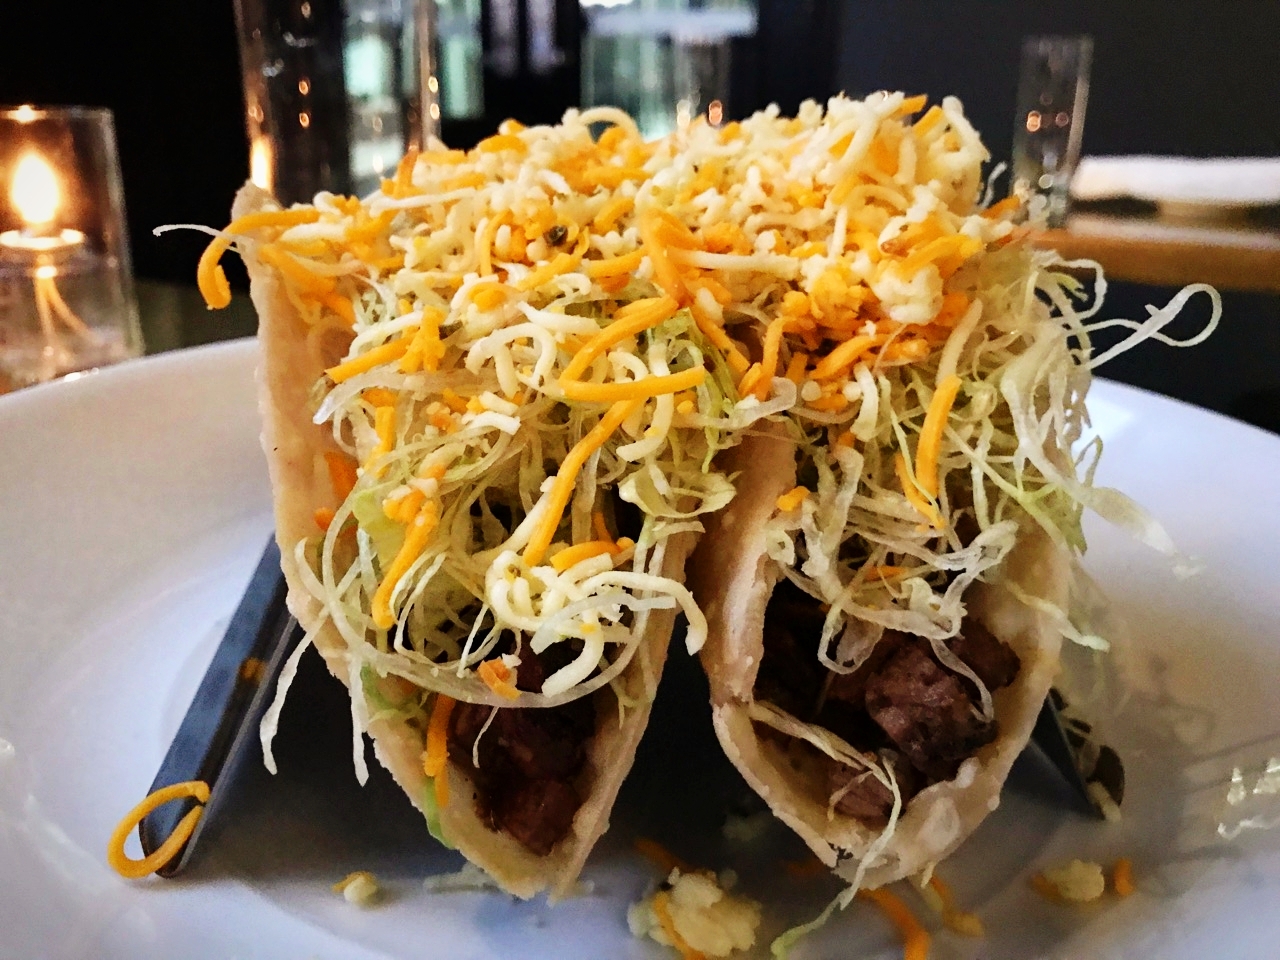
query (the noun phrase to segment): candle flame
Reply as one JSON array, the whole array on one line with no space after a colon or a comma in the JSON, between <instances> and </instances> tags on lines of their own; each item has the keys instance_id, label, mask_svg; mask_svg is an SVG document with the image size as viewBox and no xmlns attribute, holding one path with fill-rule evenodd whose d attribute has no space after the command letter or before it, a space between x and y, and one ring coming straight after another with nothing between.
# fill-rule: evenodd
<instances>
[{"instance_id":1,"label":"candle flame","mask_svg":"<svg viewBox=\"0 0 1280 960\"><path fill-rule=\"evenodd\" d=\"M46 224L52 221L60 200L60 192L56 175L50 165L38 153L28 152L19 160L14 173L10 193L11 201L27 224L34 226Z\"/></svg>"}]
</instances>

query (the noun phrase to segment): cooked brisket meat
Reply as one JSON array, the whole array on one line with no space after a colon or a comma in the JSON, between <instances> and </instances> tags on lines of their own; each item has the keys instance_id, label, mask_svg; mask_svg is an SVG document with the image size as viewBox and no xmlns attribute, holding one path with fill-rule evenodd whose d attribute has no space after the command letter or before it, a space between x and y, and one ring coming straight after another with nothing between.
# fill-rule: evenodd
<instances>
[{"instance_id":1,"label":"cooked brisket meat","mask_svg":"<svg viewBox=\"0 0 1280 960\"><path fill-rule=\"evenodd\" d=\"M934 657L927 643L913 638L899 645L880 670L867 681L866 708L871 716L912 764L934 782L953 778L960 763L977 749L996 737L995 723L982 718L960 677L942 667Z\"/></svg>"},{"instance_id":2,"label":"cooked brisket meat","mask_svg":"<svg viewBox=\"0 0 1280 960\"><path fill-rule=\"evenodd\" d=\"M964 624L961 632L946 642L948 646L982 681L987 688L992 691L1005 687L1013 681L1020 667L1020 661L1016 653L1005 643L994 636L981 623L971 620Z\"/></svg>"},{"instance_id":3,"label":"cooked brisket meat","mask_svg":"<svg viewBox=\"0 0 1280 960\"><path fill-rule=\"evenodd\" d=\"M892 810L893 798L892 792L869 772L856 772L848 765L832 762L827 766L828 788L831 796L843 791L835 806L836 811L858 819L870 825L882 826L887 822ZM920 774L898 756L893 759L893 769L901 800L904 805L922 786Z\"/></svg>"},{"instance_id":4,"label":"cooked brisket meat","mask_svg":"<svg viewBox=\"0 0 1280 960\"><path fill-rule=\"evenodd\" d=\"M953 778L961 762L997 735L996 725L979 715L977 691L970 681L941 666L927 640L887 630L866 661L850 674L831 674L817 661L817 647L824 616L818 603L786 580L779 584L765 614L764 655L754 694L799 718L828 729L858 749L893 758L894 770L904 802L927 784ZM1015 652L976 621L969 621L947 645L993 691L1012 683L1021 664ZM892 794L872 777L826 757L828 786L832 795L853 781L835 809L871 824L882 824L892 808Z\"/></svg>"},{"instance_id":5,"label":"cooked brisket meat","mask_svg":"<svg viewBox=\"0 0 1280 960\"><path fill-rule=\"evenodd\" d=\"M584 799L575 784L586 762L585 745L596 730L595 708L589 696L555 708L499 708L478 746L479 767L472 765L474 746L493 708L484 705L459 703L450 718L449 758L469 772L476 787L479 810L492 829L505 831L537 855L546 855L569 831L574 816ZM548 673L560 665L550 663L552 651L545 653L546 663L526 650L517 672L517 688L537 691Z\"/></svg>"}]
</instances>

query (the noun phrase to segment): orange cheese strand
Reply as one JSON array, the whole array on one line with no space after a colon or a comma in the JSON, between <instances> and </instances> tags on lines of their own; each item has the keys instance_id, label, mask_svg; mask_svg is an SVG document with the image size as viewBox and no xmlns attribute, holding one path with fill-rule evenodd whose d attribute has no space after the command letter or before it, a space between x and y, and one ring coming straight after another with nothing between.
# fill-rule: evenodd
<instances>
[{"instance_id":1,"label":"orange cheese strand","mask_svg":"<svg viewBox=\"0 0 1280 960\"><path fill-rule=\"evenodd\" d=\"M594 360L605 352L609 347L659 324L674 315L679 306L674 299L665 296L638 300L618 310L613 321L592 338L572 359L559 379L562 386L569 381L578 379L590 366Z\"/></svg>"},{"instance_id":2,"label":"orange cheese strand","mask_svg":"<svg viewBox=\"0 0 1280 960\"><path fill-rule=\"evenodd\" d=\"M904 99L895 112L894 116L905 116L916 113L923 109L927 103L927 95L921 94Z\"/></svg>"},{"instance_id":3,"label":"orange cheese strand","mask_svg":"<svg viewBox=\"0 0 1280 960\"><path fill-rule=\"evenodd\" d=\"M419 490L413 489L408 493L393 500L384 500L383 509L384 514L389 519L404 524L410 523L421 509L427 497Z\"/></svg>"},{"instance_id":4,"label":"orange cheese strand","mask_svg":"<svg viewBox=\"0 0 1280 960\"><path fill-rule=\"evenodd\" d=\"M656 893L653 898L652 905L655 916L658 920L661 927L674 948L679 952L683 960L705 960L704 955L690 947L688 943L680 936L676 929L669 910L669 893L664 890Z\"/></svg>"},{"instance_id":5,"label":"orange cheese strand","mask_svg":"<svg viewBox=\"0 0 1280 960\"><path fill-rule=\"evenodd\" d=\"M895 565L872 565L864 568L865 575L869 579L878 579L883 580L902 575L907 572L907 568Z\"/></svg>"},{"instance_id":6,"label":"orange cheese strand","mask_svg":"<svg viewBox=\"0 0 1280 960\"><path fill-rule=\"evenodd\" d=\"M406 531L405 539L382 581L376 590L371 606L372 619L377 627L384 630L391 628L395 622L395 617L390 608L390 599L395 586L425 549L439 521L438 504L433 500L425 503Z\"/></svg>"},{"instance_id":7,"label":"orange cheese strand","mask_svg":"<svg viewBox=\"0 0 1280 960\"><path fill-rule=\"evenodd\" d=\"M573 545L558 552L551 558L550 563L557 573L562 573L566 570L585 560L601 555L614 553L617 548L611 539L600 539L602 540L589 541Z\"/></svg>"},{"instance_id":8,"label":"orange cheese strand","mask_svg":"<svg viewBox=\"0 0 1280 960\"><path fill-rule=\"evenodd\" d=\"M750 365L722 327L709 315L695 299L690 303L690 310L700 332L718 349L723 353L732 371L739 377L745 374Z\"/></svg>"},{"instance_id":9,"label":"orange cheese strand","mask_svg":"<svg viewBox=\"0 0 1280 960\"><path fill-rule=\"evenodd\" d=\"M904 494L913 507L925 517L935 529L942 529L943 525L941 517L935 506L922 496L909 473L903 454L899 451L895 455L895 472L903 490Z\"/></svg>"},{"instance_id":10,"label":"orange cheese strand","mask_svg":"<svg viewBox=\"0 0 1280 960\"><path fill-rule=\"evenodd\" d=\"M704 367L699 366L676 374L643 377L638 380L606 383L591 383L572 381L562 384L566 398L576 401L608 403L636 399L646 399L665 394L675 393L700 386L708 373Z\"/></svg>"},{"instance_id":11,"label":"orange cheese strand","mask_svg":"<svg viewBox=\"0 0 1280 960\"><path fill-rule=\"evenodd\" d=\"M201 256L197 269L197 281L198 287L208 307L214 309L224 308L230 303L231 295L229 283L219 261L232 244L232 236L267 227L287 227L299 224L316 222L320 217L319 210L313 209L262 211L247 214L235 219L219 236L214 237Z\"/></svg>"},{"instance_id":12,"label":"orange cheese strand","mask_svg":"<svg viewBox=\"0 0 1280 960\"><path fill-rule=\"evenodd\" d=\"M649 175L644 169L635 167L622 167L611 165L601 165L587 168L581 172L580 176L583 183L592 188L602 186L608 189L615 189L624 182L630 180L646 180Z\"/></svg>"},{"instance_id":13,"label":"orange cheese strand","mask_svg":"<svg viewBox=\"0 0 1280 960\"><path fill-rule=\"evenodd\" d=\"M172 861L181 851L194 832L210 795L209 785L203 781L188 781L175 784L156 790L136 805L118 824L109 838L107 849L107 863L122 876L131 879L139 879L157 871ZM125 852L124 846L129 834L153 811L171 800L194 797L198 804L182 818L172 834L152 853L140 860L131 859Z\"/></svg>"},{"instance_id":14,"label":"orange cheese strand","mask_svg":"<svg viewBox=\"0 0 1280 960\"><path fill-rule=\"evenodd\" d=\"M509 211L504 211L491 216L482 232L477 237L478 273L482 276L493 274L492 261L492 248L496 234L501 226L510 222L511 216Z\"/></svg>"},{"instance_id":15,"label":"orange cheese strand","mask_svg":"<svg viewBox=\"0 0 1280 960\"><path fill-rule=\"evenodd\" d=\"M354 461L343 453L331 451L324 454L332 488L335 495L339 502L344 502L350 494L358 479L357 467Z\"/></svg>"},{"instance_id":16,"label":"orange cheese strand","mask_svg":"<svg viewBox=\"0 0 1280 960\"><path fill-rule=\"evenodd\" d=\"M283 251L272 245L265 244L260 246L257 252L260 259L274 267L289 281L306 293L319 297L333 293L336 288L336 281L331 277L315 273L302 260L291 254Z\"/></svg>"},{"instance_id":17,"label":"orange cheese strand","mask_svg":"<svg viewBox=\"0 0 1280 960\"><path fill-rule=\"evenodd\" d=\"M1120 858L1114 864L1111 877L1113 890L1121 898L1127 897L1133 893L1135 889L1132 871L1132 862L1127 858Z\"/></svg>"},{"instance_id":18,"label":"orange cheese strand","mask_svg":"<svg viewBox=\"0 0 1280 960\"><path fill-rule=\"evenodd\" d=\"M777 498L776 505L777 509L782 512L789 512L798 509L805 499L809 496L810 492L805 486L796 486L793 489Z\"/></svg>"},{"instance_id":19,"label":"orange cheese strand","mask_svg":"<svg viewBox=\"0 0 1280 960\"><path fill-rule=\"evenodd\" d=\"M495 693L507 699L514 700L518 699L520 695L519 691L511 682L511 672L509 668L501 658L495 658L481 663L477 669L477 674L484 683Z\"/></svg>"},{"instance_id":20,"label":"orange cheese strand","mask_svg":"<svg viewBox=\"0 0 1280 960\"><path fill-rule=\"evenodd\" d=\"M596 279L624 276L628 276L633 273L639 268L644 256L644 250L637 250L627 254L606 259L588 261L584 269L588 277Z\"/></svg>"},{"instance_id":21,"label":"orange cheese strand","mask_svg":"<svg viewBox=\"0 0 1280 960\"><path fill-rule=\"evenodd\" d=\"M798 387L802 385L804 380L809 356L802 352L796 352L792 356L784 375L784 377L792 382Z\"/></svg>"},{"instance_id":22,"label":"orange cheese strand","mask_svg":"<svg viewBox=\"0 0 1280 960\"><path fill-rule=\"evenodd\" d=\"M929 263L958 257L961 263L981 248L981 243L973 238L959 234L940 237L914 249L910 255L897 263L896 269L901 276L910 277ZM943 270L944 274L949 271Z\"/></svg>"},{"instance_id":23,"label":"orange cheese strand","mask_svg":"<svg viewBox=\"0 0 1280 960\"><path fill-rule=\"evenodd\" d=\"M513 133L500 133L491 136L479 142L472 152L489 153L511 150L520 154L527 153L528 147L524 140Z\"/></svg>"},{"instance_id":24,"label":"orange cheese strand","mask_svg":"<svg viewBox=\"0 0 1280 960\"><path fill-rule=\"evenodd\" d=\"M842 342L826 356L822 358L814 368L812 376L816 380L830 379L840 374L855 363L863 355L873 348L885 342L887 338L881 335L859 335Z\"/></svg>"},{"instance_id":25,"label":"orange cheese strand","mask_svg":"<svg viewBox=\"0 0 1280 960\"><path fill-rule=\"evenodd\" d=\"M354 307L349 299L336 292L329 292L320 296L320 302L327 307L336 315L346 321L349 325L353 325L355 321L355 314Z\"/></svg>"},{"instance_id":26,"label":"orange cheese strand","mask_svg":"<svg viewBox=\"0 0 1280 960\"><path fill-rule=\"evenodd\" d=\"M407 330L404 336L412 338L410 344L400 361L399 370L405 373L414 373L424 369L433 372L437 370L440 360L445 356L445 348L441 340L439 328L445 313L438 308L428 307L423 310L422 324L411 334Z\"/></svg>"},{"instance_id":27,"label":"orange cheese strand","mask_svg":"<svg viewBox=\"0 0 1280 960\"><path fill-rule=\"evenodd\" d=\"M689 298L688 291L682 276L674 263L668 255L661 228L664 221L652 213L640 217L639 228L642 244L653 266L655 283L670 297L674 298L678 303L688 302Z\"/></svg>"},{"instance_id":28,"label":"orange cheese strand","mask_svg":"<svg viewBox=\"0 0 1280 960\"><path fill-rule=\"evenodd\" d=\"M943 923L948 929L965 936L980 938L986 935L981 919L974 914L962 911L957 908L950 887L935 873L931 878L929 885L941 902Z\"/></svg>"},{"instance_id":29,"label":"orange cheese strand","mask_svg":"<svg viewBox=\"0 0 1280 960\"><path fill-rule=\"evenodd\" d=\"M904 945L904 960L927 960L931 940L929 935L906 905L895 895L884 889L860 890L857 896L876 905L881 911L897 928L902 937Z\"/></svg>"},{"instance_id":30,"label":"orange cheese strand","mask_svg":"<svg viewBox=\"0 0 1280 960\"><path fill-rule=\"evenodd\" d=\"M382 364L398 360L405 355L409 348L412 338L406 335L398 339L381 345L355 357L329 368L325 372L334 383L341 383L350 378Z\"/></svg>"},{"instance_id":31,"label":"orange cheese strand","mask_svg":"<svg viewBox=\"0 0 1280 960\"><path fill-rule=\"evenodd\" d=\"M593 530L598 540L611 544L611 550L617 551L617 546L607 526L603 512L597 509L593 514L592 520L593 526Z\"/></svg>"},{"instance_id":32,"label":"orange cheese strand","mask_svg":"<svg viewBox=\"0 0 1280 960\"><path fill-rule=\"evenodd\" d=\"M985 218L990 219L997 219L1003 216L1007 213L1015 212L1020 208L1021 203L1017 196L1010 196L994 204L982 211L981 215Z\"/></svg>"},{"instance_id":33,"label":"orange cheese strand","mask_svg":"<svg viewBox=\"0 0 1280 960\"><path fill-rule=\"evenodd\" d=\"M378 443L371 452L365 465L366 469L381 457L390 452L394 446L395 439L396 412L394 407L386 406L380 406L375 409L375 431L378 437Z\"/></svg>"},{"instance_id":34,"label":"orange cheese strand","mask_svg":"<svg viewBox=\"0 0 1280 960\"><path fill-rule=\"evenodd\" d=\"M791 318L787 316L777 316L767 327L764 339L760 374L752 391L757 399L763 402L767 399L772 386L772 380L776 373L783 334Z\"/></svg>"},{"instance_id":35,"label":"orange cheese strand","mask_svg":"<svg viewBox=\"0 0 1280 960\"><path fill-rule=\"evenodd\" d=\"M492 282L483 284L479 284L471 289L471 300L482 311L491 311L505 303L508 293L507 287L501 283Z\"/></svg>"},{"instance_id":36,"label":"orange cheese strand","mask_svg":"<svg viewBox=\"0 0 1280 960\"><path fill-rule=\"evenodd\" d=\"M603 445L624 422L644 404L642 399L615 402L596 426L577 442L562 462L545 500L540 519L534 528L523 553L524 562L531 567L538 565L542 560L555 534L564 511L575 488L578 475L589 456Z\"/></svg>"},{"instance_id":37,"label":"orange cheese strand","mask_svg":"<svg viewBox=\"0 0 1280 960\"><path fill-rule=\"evenodd\" d=\"M592 221L592 227L595 232L601 234L609 232L618 220L632 209L634 202L632 198L624 196L616 196L607 202L595 216Z\"/></svg>"},{"instance_id":38,"label":"orange cheese strand","mask_svg":"<svg viewBox=\"0 0 1280 960\"><path fill-rule=\"evenodd\" d=\"M961 385L960 377L952 373L934 391L921 431L916 454L916 475L921 488L932 498L936 498L939 492L938 461L943 431Z\"/></svg>"},{"instance_id":39,"label":"orange cheese strand","mask_svg":"<svg viewBox=\"0 0 1280 960\"><path fill-rule=\"evenodd\" d=\"M428 723L428 728L423 759L423 770L425 775L433 780L433 786L437 806L441 808L447 806L449 798L446 764L448 755L447 748L447 739L450 717L456 703L454 699L444 694L437 694Z\"/></svg>"},{"instance_id":40,"label":"orange cheese strand","mask_svg":"<svg viewBox=\"0 0 1280 960\"><path fill-rule=\"evenodd\" d=\"M674 854L661 844L649 838L639 837L632 843L636 851L656 864L665 874L669 874L673 869L679 869L683 872L688 873L694 872L693 866L683 859Z\"/></svg>"},{"instance_id":41,"label":"orange cheese strand","mask_svg":"<svg viewBox=\"0 0 1280 960\"><path fill-rule=\"evenodd\" d=\"M534 290L558 276L574 271L580 266L589 244L589 233L583 230L572 253L560 252L549 262L537 268L517 284L517 289L523 292Z\"/></svg>"},{"instance_id":42,"label":"orange cheese strand","mask_svg":"<svg viewBox=\"0 0 1280 960\"><path fill-rule=\"evenodd\" d=\"M912 130L916 136L923 136L929 132L935 126L944 119L945 115L940 106L934 105L913 125Z\"/></svg>"},{"instance_id":43,"label":"orange cheese strand","mask_svg":"<svg viewBox=\"0 0 1280 960\"><path fill-rule=\"evenodd\" d=\"M738 384L738 392L740 396L744 397L748 395L753 395L757 384L759 383L762 375L762 367L760 363L753 363L742 377Z\"/></svg>"}]
</instances>

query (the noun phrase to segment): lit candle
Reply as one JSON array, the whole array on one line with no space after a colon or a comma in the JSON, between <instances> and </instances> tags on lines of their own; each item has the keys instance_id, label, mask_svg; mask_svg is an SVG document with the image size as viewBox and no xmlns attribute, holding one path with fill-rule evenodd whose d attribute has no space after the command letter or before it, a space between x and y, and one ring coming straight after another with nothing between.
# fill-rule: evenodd
<instances>
[{"instance_id":1,"label":"lit candle","mask_svg":"<svg viewBox=\"0 0 1280 960\"><path fill-rule=\"evenodd\" d=\"M112 120L109 111L79 107L39 109L27 106L0 111L0 218L0 286L0 392L93 369L139 354L142 347L130 274L126 231Z\"/></svg>"},{"instance_id":2,"label":"lit candle","mask_svg":"<svg viewBox=\"0 0 1280 960\"><path fill-rule=\"evenodd\" d=\"M9 193L10 200L26 225L20 230L10 230L0 233L0 244L9 254L30 257L37 311L44 343L45 362L54 370L68 366L71 352L62 342L57 329L58 321L92 345L100 342L93 332L68 305L57 288L58 260L63 259L84 243L84 233L73 229L53 229L53 223L62 198L56 172L38 152L30 151L23 155L15 166Z\"/></svg>"},{"instance_id":3,"label":"lit candle","mask_svg":"<svg viewBox=\"0 0 1280 960\"><path fill-rule=\"evenodd\" d=\"M51 226L61 201L61 192L56 174L46 160L37 152L31 151L23 155L15 166L9 193L10 199L25 223L23 230L10 230L0 233L0 244L8 248L46 253L82 244L85 236L80 231L69 229L50 231Z\"/></svg>"}]
</instances>

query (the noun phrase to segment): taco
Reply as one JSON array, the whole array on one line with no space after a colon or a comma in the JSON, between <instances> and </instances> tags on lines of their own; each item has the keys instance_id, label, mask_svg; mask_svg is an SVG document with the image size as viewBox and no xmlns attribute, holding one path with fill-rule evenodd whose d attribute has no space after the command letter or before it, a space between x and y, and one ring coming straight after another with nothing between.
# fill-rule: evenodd
<instances>
[{"instance_id":1,"label":"taco","mask_svg":"<svg viewBox=\"0 0 1280 960\"><path fill-rule=\"evenodd\" d=\"M435 833L518 897L566 895L601 833L645 727L677 613L686 613L691 650L703 642L704 621L682 582L686 558L701 528L699 516L725 506L735 491L711 459L728 434L723 387L731 375L687 310L656 286L635 223L647 213L639 190L660 160L625 113L599 110L568 114L562 125L526 129L512 122L468 153L438 147L407 158L381 191L364 200L321 194L312 203L283 210L262 190L247 185L236 199L233 223L213 242L200 267L201 286L213 306L229 295L216 259L234 242L248 266L262 343L261 408L289 606L331 669L350 689L358 769L363 765L363 734ZM597 141L589 126L613 124Z\"/></svg>"},{"instance_id":2,"label":"taco","mask_svg":"<svg viewBox=\"0 0 1280 960\"><path fill-rule=\"evenodd\" d=\"M717 315L747 363L737 384L739 398L784 405L716 462L735 479L739 496L710 523L691 564L695 593L710 625L702 657L710 682L715 731L729 757L773 811L854 886L875 886L925 870L952 851L996 805L1010 766L1027 741L1058 664L1072 558L1083 549L1081 506L1104 500L1086 483L1097 448L1086 447L1082 467L1071 450L1083 427L1089 378L1087 317L1097 305L1077 299L1078 284L1052 253L1032 250L1020 238L1018 201L982 202L984 149L954 98L927 108L925 99L897 93L803 105L794 120L770 110L719 131L695 126L685 135L679 157L708 181L702 194L669 196L668 210L688 227L694 246L671 254L679 265L711 271L727 293Z\"/></svg>"}]
</instances>

